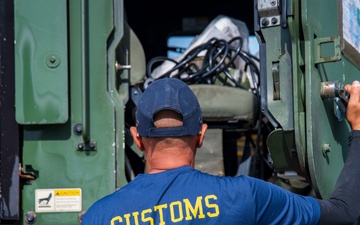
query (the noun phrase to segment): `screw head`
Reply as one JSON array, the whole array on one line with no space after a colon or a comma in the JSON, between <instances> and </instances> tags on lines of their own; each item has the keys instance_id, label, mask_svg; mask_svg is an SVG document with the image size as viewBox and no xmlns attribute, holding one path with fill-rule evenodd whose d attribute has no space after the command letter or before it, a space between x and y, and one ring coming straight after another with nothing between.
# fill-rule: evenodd
<instances>
[{"instance_id":1,"label":"screw head","mask_svg":"<svg viewBox=\"0 0 360 225\"><path fill-rule=\"evenodd\" d=\"M83 150L84 148L84 144L82 143L78 143L77 147L79 151L80 150Z\"/></svg>"},{"instance_id":2,"label":"screw head","mask_svg":"<svg viewBox=\"0 0 360 225\"><path fill-rule=\"evenodd\" d=\"M263 18L261 22L262 26L266 27L267 25L268 27L269 22L267 18L264 18L264 20Z\"/></svg>"},{"instance_id":3,"label":"screw head","mask_svg":"<svg viewBox=\"0 0 360 225\"><path fill-rule=\"evenodd\" d=\"M25 222L28 224L34 224L36 221L36 216L35 212L27 212L25 216Z\"/></svg>"},{"instance_id":4,"label":"screw head","mask_svg":"<svg viewBox=\"0 0 360 225\"><path fill-rule=\"evenodd\" d=\"M272 25L273 24L276 24L278 21L279 20L275 17L274 16L271 20Z\"/></svg>"},{"instance_id":5,"label":"screw head","mask_svg":"<svg viewBox=\"0 0 360 225\"><path fill-rule=\"evenodd\" d=\"M96 146L96 145L92 140L89 144L89 148L92 150L94 150Z\"/></svg>"},{"instance_id":6,"label":"screw head","mask_svg":"<svg viewBox=\"0 0 360 225\"><path fill-rule=\"evenodd\" d=\"M73 129L75 134L77 135L81 135L83 131L83 127L82 124L76 124Z\"/></svg>"},{"instance_id":7,"label":"screw head","mask_svg":"<svg viewBox=\"0 0 360 225\"><path fill-rule=\"evenodd\" d=\"M45 56L45 63L49 68L53 69L57 68L60 64L60 57L56 54L49 54Z\"/></svg>"}]
</instances>

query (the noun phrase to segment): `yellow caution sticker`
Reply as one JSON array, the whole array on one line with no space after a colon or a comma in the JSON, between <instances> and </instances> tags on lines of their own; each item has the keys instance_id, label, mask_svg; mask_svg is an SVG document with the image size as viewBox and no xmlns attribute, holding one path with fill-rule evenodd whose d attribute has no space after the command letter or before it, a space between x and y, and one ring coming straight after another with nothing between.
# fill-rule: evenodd
<instances>
[{"instance_id":1,"label":"yellow caution sticker","mask_svg":"<svg viewBox=\"0 0 360 225\"><path fill-rule=\"evenodd\" d=\"M55 196L80 196L81 192L81 190L77 189L70 189L66 190L62 189L56 189L55 192Z\"/></svg>"},{"instance_id":2,"label":"yellow caution sticker","mask_svg":"<svg viewBox=\"0 0 360 225\"><path fill-rule=\"evenodd\" d=\"M82 209L82 194L80 188L66 188L60 189L37 189L35 192L35 211L38 212L80 212Z\"/></svg>"}]
</instances>

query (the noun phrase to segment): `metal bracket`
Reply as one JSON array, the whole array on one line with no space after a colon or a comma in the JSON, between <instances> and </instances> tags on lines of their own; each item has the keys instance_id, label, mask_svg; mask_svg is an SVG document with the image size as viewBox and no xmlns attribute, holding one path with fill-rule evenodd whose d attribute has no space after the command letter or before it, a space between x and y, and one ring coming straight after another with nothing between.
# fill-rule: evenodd
<instances>
[{"instance_id":1,"label":"metal bracket","mask_svg":"<svg viewBox=\"0 0 360 225\"><path fill-rule=\"evenodd\" d=\"M320 38L314 39L314 63L317 64L329 62L333 62L338 61L341 59L341 52L340 37L338 36L332 36L334 37L330 37ZM334 55L332 56L321 56L321 45L325 43L333 43L334 49Z\"/></svg>"},{"instance_id":2,"label":"metal bracket","mask_svg":"<svg viewBox=\"0 0 360 225\"><path fill-rule=\"evenodd\" d=\"M281 12L279 0L258 0L257 3L257 7L260 17L260 24L261 28L269 27L274 26L279 26L281 21L281 20L280 16Z\"/></svg>"}]
</instances>

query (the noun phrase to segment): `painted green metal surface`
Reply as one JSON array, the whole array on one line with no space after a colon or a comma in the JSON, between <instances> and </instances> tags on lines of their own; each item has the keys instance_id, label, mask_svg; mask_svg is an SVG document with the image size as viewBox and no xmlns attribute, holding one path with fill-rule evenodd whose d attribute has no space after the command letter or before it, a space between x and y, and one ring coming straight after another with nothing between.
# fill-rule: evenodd
<instances>
[{"instance_id":1,"label":"painted green metal surface","mask_svg":"<svg viewBox=\"0 0 360 225\"><path fill-rule=\"evenodd\" d=\"M259 56L263 58L263 77L262 81L267 83L262 85L263 93L262 98L266 100L266 106L263 105L263 111L268 109L270 116L277 122L274 125L276 129L268 136L267 143L273 162L276 172L283 173L290 170L303 174L305 173L305 166L304 157L298 149L298 129L296 125L299 118L293 114L298 114L300 107L294 100L298 97L298 88L294 83L296 77L292 76L294 68L293 66L294 56L297 57L297 39L292 39L289 29L297 29L293 26L289 26L285 30L280 24L277 26L262 27L260 36L265 44L265 50L263 55Z\"/></svg>"},{"instance_id":2,"label":"painted green metal surface","mask_svg":"<svg viewBox=\"0 0 360 225\"><path fill-rule=\"evenodd\" d=\"M23 223L26 224L27 213L36 212L36 225L65 225L81 224L78 220L79 213L86 210L97 200L127 183L125 176L124 161L124 105L127 98L126 86L130 85L119 78L127 75L126 71L117 72L114 65L123 55L118 53L120 44L126 52L127 45L124 24L123 2L119 0L113 1L108 0L104 1L60 1L36 0L36 5L41 8L48 13L33 15L26 14L29 19L25 21L21 10L17 12L15 20L22 27L27 27L31 20L31 26L38 27L41 21L57 15L57 10L61 11L64 16L59 25L63 31L56 31L56 35L60 35L65 42L58 46L61 50L61 62L58 68L64 66L61 73L62 79L40 79L45 76L58 76L47 72L52 70L45 67L43 57L41 63L29 60L29 52L23 51L17 53L16 61L19 65L24 64L31 65L33 73L28 72L29 67L24 67L22 76L27 75L27 79L36 81L36 86L32 86L31 93L37 93L42 97L36 98L43 109L28 111L19 117L24 124L24 137L22 161L23 174L32 175L36 179L28 179L22 190L22 199ZM50 206L50 212L37 211L40 199L35 196L36 191L47 189L64 190L81 190L81 210L70 211L68 206L64 206L63 211ZM33 38L33 44L37 52L48 52L54 49L51 45L52 41L47 40L48 36L45 40ZM54 96L58 96L69 108L49 109L46 103ZM27 110L21 107L31 98L26 91L17 89L19 102L16 106L16 110ZM23 9L35 3L21 0L16 0L16 9ZM56 116L60 111L70 118ZM74 202L79 205L79 200Z\"/></svg>"},{"instance_id":3,"label":"painted green metal surface","mask_svg":"<svg viewBox=\"0 0 360 225\"><path fill-rule=\"evenodd\" d=\"M315 64L317 52L316 39L329 37L340 36L339 27L341 20L339 14L338 1L332 0L330 1L302 1L301 8L302 27L304 32L304 53L305 69L303 74L305 87L304 91L306 112L307 157L309 165L309 170L314 186L322 197L326 198L330 197L336 181L344 162L347 151L348 137L349 128L348 123L344 120L339 121L334 112L336 105L333 99L323 99L319 96L320 88L320 82L338 80L343 83L351 83L354 79L359 79L360 71L346 57L342 56L340 61ZM330 145L331 150L325 154L323 151L324 144ZM341 48L335 42L332 47L328 45L327 48ZM324 51L326 53L326 45Z\"/></svg>"},{"instance_id":4,"label":"painted green metal surface","mask_svg":"<svg viewBox=\"0 0 360 225\"><path fill-rule=\"evenodd\" d=\"M266 66L267 98L268 110L278 123L278 128L268 137L268 146L274 160L274 165L281 171L294 169L292 160L286 158L290 152L296 153L300 168L299 172L309 179L319 197L326 198L330 197L346 156L347 150L349 126L344 117L338 116L339 111L333 98L323 99L320 95L320 82L337 80L345 84L360 78L360 70L346 58L340 45L341 35L339 28L341 21L341 17L339 13L339 2L335 0L321 0L317 1L303 0L301 1L288 1L286 20L286 27L278 26L266 27L261 29L261 34L266 44ZM289 145L285 139L280 137L292 132L294 136L294 145ZM278 74L274 75L273 65L279 61ZM284 63L289 54L291 63ZM278 99L273 93L280 93ZM278 140L283 140L281 145ZM280 85L276 85L279 79Z\"/></svg>"},{"instance_id":5,"label":"painted green metal surface","mask_svg":"<svg viewBox=\"0 0 360 225\"><path fill-rule=\"evenodd\" d=\"M67 2L54 0L44 1L40 0L30 1L15 1L14 14L16 18L15 23L15 34L16 98L16 119L19 124L64 124L68 119L69 98L68 93L68 52L67 29Z\"/></svg>"},{"instance_id":6,"label":"painted green metal surface","mask_svg":"<svg viewBox=\"0 0 360 225\"><path fill-rule=\"evenodd\" d=\"M292 95L287 94L292 91L292 77L290 76L292 67L291 62L291 43L289 33L279 27L270 27L262 30L263 36L267 38L266 41L267 46L266 57L267 79L267 93L268 108L273 114L276 119L282 126L283 130L293 130L293 123L292 108L293 102Z\"/></svg>"},{"instance_id":7,"label":"painted green metal surface","mask_svg":"<svg viewBox=\"0 0 360 225\"><path fill-rule=\"evenodd\" d=\"M294 136L293 131L285 132L281 129L276 129L269 135L268 139L271 140L277 140L275 143L275 141L271 143L271 150L272 158L274 165L275 168L279 171L285 171L289 170L294 171L298 171L300 170L299 166L298 157L295 151L294 152L292 146L294 146L295 137ZM285 148L288 151L284 151Z\"/></svg>"}]
</instances>

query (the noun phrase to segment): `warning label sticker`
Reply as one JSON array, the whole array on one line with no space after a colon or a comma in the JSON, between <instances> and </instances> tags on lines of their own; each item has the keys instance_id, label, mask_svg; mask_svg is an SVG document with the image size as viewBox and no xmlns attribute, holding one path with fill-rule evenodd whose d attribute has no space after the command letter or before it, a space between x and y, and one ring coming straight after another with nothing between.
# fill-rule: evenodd
<instances>
[{"instance_id":1,"label":"warning label sticker","mask_svg":"<svg viewBox=\"0 0 360 225\"><path fill-rule=\"evenodd\" d=\"M82 209L82 203L81 188L67 188L65 189L37 189L35 192L35 211L38 212L80 212Z\"/></svg>"}]
</instances>

